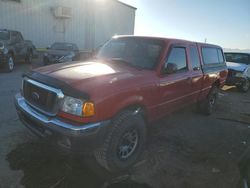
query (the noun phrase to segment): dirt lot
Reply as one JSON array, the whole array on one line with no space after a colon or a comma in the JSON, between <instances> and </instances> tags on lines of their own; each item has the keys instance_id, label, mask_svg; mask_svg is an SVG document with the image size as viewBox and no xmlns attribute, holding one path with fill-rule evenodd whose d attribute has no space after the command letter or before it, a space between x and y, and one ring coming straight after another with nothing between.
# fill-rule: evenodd
<instances>
[{"instance_id":1,"label":"dirt lot","mask_svg":"<svg viewBox=\"0 0 250 188\"><path fill-rule=\"evenodd\" d=\"M160 121L153 124L154 128L150 130L149 138L145 150L137 164L128 171L120 174L109 174L94 164L91 157L84 158L72 156L58 152L51 148L44 142L39 140L28 131L19 121L13 105L13 97L19 90L21 83L21 74L29 69L29 65L19 65L14 72L7 74L0 71L0 188L24 187L31 188L86 187L146 187L195 188L236 188L239 181L239 171L237 165L238 161L245 149L249 146L250 140L250 92L245 94L239 92L234 88L225 87L220 93L220 99L215 113L211 116L204 116L196 112L195 107L189 107L173 114Z\"/></svg>"}]
</instances>

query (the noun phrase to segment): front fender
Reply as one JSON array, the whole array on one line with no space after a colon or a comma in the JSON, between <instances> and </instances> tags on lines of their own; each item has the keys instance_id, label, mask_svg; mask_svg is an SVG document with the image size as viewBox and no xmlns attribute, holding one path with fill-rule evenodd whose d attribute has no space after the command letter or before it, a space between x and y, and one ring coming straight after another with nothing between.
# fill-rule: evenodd
<instances>
[{"instance_id":1,"label":"front fender","mask_svg":"<svg viewBox=\"0 0 250 188\"><path fill-rule=\"evenodd\" d=\"M127 99L122 101L117 105L116 112L119 112L127 108L134 106L143 106L145 105L143 99L144 99L143 96L135 95L137 96L132 96L128 98Z\"/></svg>"},{"instance_id":2,"label":"front fender","mask_svg":"<svg viewBox=\"0 0 250 188\"><path fill-rule=\"evenodd\" d=\"M127 109L133 107L143 107L147 112L147 109L145 109L145 105L143 96L137 95L130 96L126 96L122 95L124 96L119 96L113 97L101 102L102 103L97 104L97 115L98 119L111 119L125 109Z\"/></svg>"}]
</instances>

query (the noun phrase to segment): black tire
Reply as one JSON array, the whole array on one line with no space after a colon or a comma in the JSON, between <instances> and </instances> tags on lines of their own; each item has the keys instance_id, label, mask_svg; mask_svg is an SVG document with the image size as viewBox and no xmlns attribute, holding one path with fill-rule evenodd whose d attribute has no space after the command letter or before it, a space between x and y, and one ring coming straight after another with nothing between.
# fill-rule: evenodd
<instances>
[{"instance_id":1,"label":"black tire","mask_svg":"<svg viewBox=\"0 0 250 188\"><path fill-rule=\"evenodd\" d=\"M5 71L8 72L12 72L14 68L14 58L12 54L8 54L7 61L5 64Z\"/></svg>"},{"instance_id":2,"label":"black tire","mask_svg":"<svg viewBox=\"0 0 250 188\"><path fill-rule=\"evenodd\" d=\"M248 79L246 79L241 85L237 87L241 92L248 92L250 87L250 80Z\"/></svg>"},{"instance_id":3,"label":"black tire","mask_svg":"<svg viewBox=\"0 0 250 188\"><path fill-rule=\"evenodd\" d=\"M25 60L25 61L27 64L31 64L32 63L33 55L32 51L30 49L27 53Z\"/></svg>"},{"instance_id":4,"label":"black tire","mask_svg":"<svg viewBox=\"0 0 250 188\"><path fill-rule=\"evenodd\" d=\"M216 87L212 87L212 88L209 93L205 100L203 102L202 100L199 104L199 109L203 114L207 115L211 115L215 108L217 102L218 96L218 88Z\"/></svg>"},{"instance_id":5,"label":"black tire","mask_svg":"<svg viewBox=\"0 0 250 188\"><path fill-rule=\"evenodd\" d=\"M114 119L111 130L107 136L101 148L100 148L93 152L98 163L108 171L113 172L121 171L126 169L135 163L141 152L144 143L146 139L146 128L144 120L140 114L134 114L130 111L125 111L118 116L118 117Z\"/></svg>"}]
</instances>

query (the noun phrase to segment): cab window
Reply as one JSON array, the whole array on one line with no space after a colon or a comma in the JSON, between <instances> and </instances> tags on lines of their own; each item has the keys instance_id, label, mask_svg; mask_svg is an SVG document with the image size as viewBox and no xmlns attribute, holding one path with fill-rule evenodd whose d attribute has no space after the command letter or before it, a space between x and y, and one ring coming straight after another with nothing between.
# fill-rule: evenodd
<instances>
[{"instance_id":1,"label":"cab window","mask_svg":"<svg viewBox=\"0 0 250 188\"><path fill-rule=\"evenodd\" d=\"M198 51L196 46L192 45L191 47L190 45L190 54L192 66L193 69L198 68L200 68L200 60Z\"/></svg>"},{"instance_id":2,"label":"cab window","mask_svg":"<svg viewBox=\"0 0 250 188\"><path fill-rule=\"evenodd\" d=\"M221 64L225 63L223 53L222 55L222 50L218 48L208 47L203 47L202 50L202 54L203 60L205 65L214 64Z\"/></svg>"},{"instance_id":3,"label":"cab window","mask_svg":"<svg viewBox=\"0 0 250 188\"><path fill-rule=\"evenodd\" d=\"M165 64L164 71L165 73L172 73L179 72L183 71L188 70L187 63L186 53L186 49L183 47L173 47L169 55ZM171 69L170 72L169 71L169 69Z\"/></svg>"}]
</instances>

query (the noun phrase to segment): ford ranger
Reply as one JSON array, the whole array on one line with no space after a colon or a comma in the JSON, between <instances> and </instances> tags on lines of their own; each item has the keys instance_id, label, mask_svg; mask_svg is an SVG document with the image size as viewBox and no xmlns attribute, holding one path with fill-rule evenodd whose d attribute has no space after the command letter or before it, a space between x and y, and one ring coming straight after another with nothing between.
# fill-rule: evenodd
<instances>
[{"instance_id":1,"label":"ford ranger","mask_svg":"<svg viewBox=\"0 0 250 188\"><path fill-rule=\"evenodd\" d=\"M88 62L62 63L39 68L24 75L21 92L15 96L15 105L21 121L35 134L45 139L49 137L62 148L75 152L91 151L99 164L111 172L127 168L135 162L139 155L145 142L148 128L155 121L180 108L193 103L197 103L204 114L211 114L216 103L218 91L224 84L227 76L227 69L223 52L221 47L215 45L192 42L182 40L148 37L120 36L113 38L101 47L95 58Z\"/></svg>"}]
</instances>

